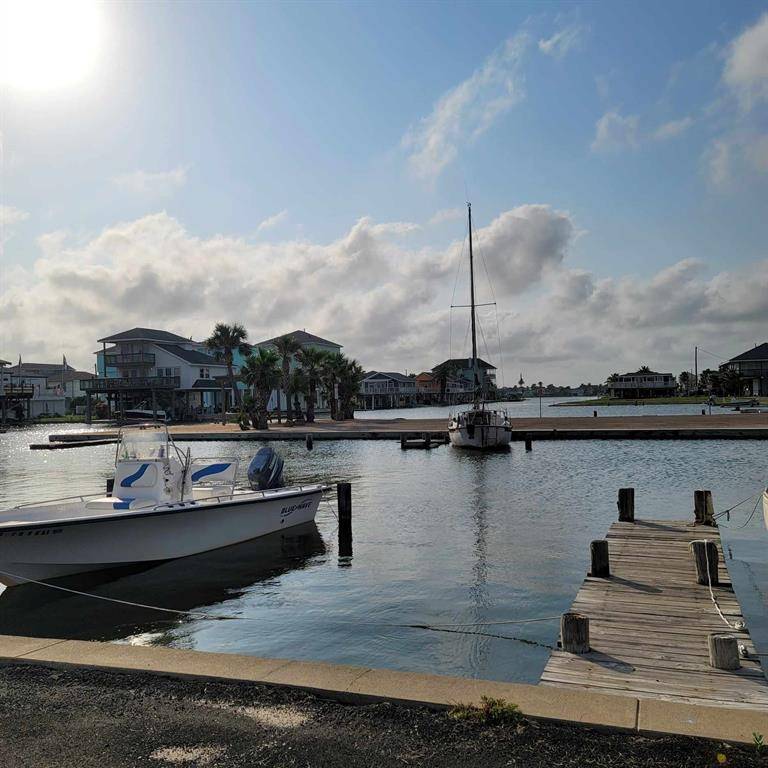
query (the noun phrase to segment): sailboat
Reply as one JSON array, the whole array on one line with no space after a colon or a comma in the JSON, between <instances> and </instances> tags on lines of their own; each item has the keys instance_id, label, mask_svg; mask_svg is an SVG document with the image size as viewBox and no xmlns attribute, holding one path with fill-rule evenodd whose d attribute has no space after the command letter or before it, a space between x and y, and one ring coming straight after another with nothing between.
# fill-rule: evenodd
<instances>
[{"instance_id":1,"label":"sailboat","mask_svg":"<svg viewBox=\"0 0 768 768\"><path fill-rule=\"evenodd\" d=\"M471 203L468 202L469 253L470 271L470 294L472 357L470 361L473 377L473 402L471 408L451 415L449 420L448 431L451 444L456 447L483 450L497 450L507 447L511 440L511 424L505 411L486 408L482 396L479 379L476 326L476 309L474 279L474 264L472 230L472 218Z\"/></svg>"}]
</instances>

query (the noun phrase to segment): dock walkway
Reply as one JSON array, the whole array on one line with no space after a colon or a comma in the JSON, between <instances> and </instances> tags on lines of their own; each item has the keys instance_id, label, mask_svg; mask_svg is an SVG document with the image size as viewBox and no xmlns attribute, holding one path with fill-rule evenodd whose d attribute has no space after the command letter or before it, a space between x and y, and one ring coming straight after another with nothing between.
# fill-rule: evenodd
<instances>
[{"instance_id":1,"label":"dock walkway","mask_svg":"<svg viewBox=\"0 0 768 768\"><path fill-rule=\"evenodd\" d=\"M716 541L719 554L719 586L712 587L720 608L731 624L744 620L724 562L718 529L684 522L640 521L614 523L607 534L611 575L607 578L586 577L571 609L589 618L590 652L580 655L554 650L540 680L544 684L687 703L768 710L768 682L756 657L742 658L739 671L722 671L709 666L708 637L710 633L735 634L751 655L756 651L747 630L735 632L727 627L717 613L706 585L699 585L688 544L696 538Z\"/></svg>"}]
</instances>

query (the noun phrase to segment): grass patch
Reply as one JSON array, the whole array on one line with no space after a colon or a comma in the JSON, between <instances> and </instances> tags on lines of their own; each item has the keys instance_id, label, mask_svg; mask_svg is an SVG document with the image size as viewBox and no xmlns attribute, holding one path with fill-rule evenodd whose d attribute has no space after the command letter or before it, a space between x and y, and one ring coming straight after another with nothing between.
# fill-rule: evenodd
<instances>
[{"instance_id":1,"label":"grass patch","mask_svg":"<svg viewBox=\"0 0 768 768\"><path fill-rule=\"evenodd\" d=\"M448 711L448 716L455 720L472 722L485 725L504 725L519 724L523 716L518 706L505 700L482 696L480 705L468 704L457 704Z\"/></svg>"}]
</instances>

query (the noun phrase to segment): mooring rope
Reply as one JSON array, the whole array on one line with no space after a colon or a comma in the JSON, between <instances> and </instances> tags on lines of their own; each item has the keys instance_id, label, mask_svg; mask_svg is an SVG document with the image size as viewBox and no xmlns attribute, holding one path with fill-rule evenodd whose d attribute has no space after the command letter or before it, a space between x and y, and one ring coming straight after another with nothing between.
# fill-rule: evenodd
<instances>
[{"instance_id":1,"label":"mooring rope","mask_svg":"<svg viewBox=\"0 0 768 768\"><path fill-rule=\"evenodd\" d=\"M711 599L719 616L726 625L731 629L739 631L744 630L746 626L743 621L739 621L733 624L732 625L722 612L716 599L713 591L710 572L708 550L708 540L705 540L704 550L707 576L708 587Z\"/></svg>"},{"instance_id":2,"label":"mooring rope","mask_svg":"<svg viewBox=\"0 0 768 768\"><path fill-rule=\"evenodd\" d=\"M263 618L222 614L220 615L190 610L181 610L130 601L82 591L43 581L37 580L0 570L0 574L24 582L80 596L123 605L212 621L263 621ZM435 631L453 631L461 634L463 628L530 624L561 619L559 615L546 617L467 623L437 623L433 624L419 623L365 622L358 621L350 622L331 621L327 623L343 626L369 626L391 628L416 629ZM529 641L512 637L505 638L538 644L536 641ZM465 634L477 634L469 631Z\"/></svg>"},{"instance_id":3,"label":"mooring rope","mask_svg":"<svg viewBox=\"0 0 768 768\"><path fill-rule=\"evenodd\" d=\"M724 516L730 521L730 512L749 501L758 497L758 502L763 493L762 489L756 494L754 494L742 500L728 508L714 514L712 518L717 519Z\"/></svg>"}]
</instances>

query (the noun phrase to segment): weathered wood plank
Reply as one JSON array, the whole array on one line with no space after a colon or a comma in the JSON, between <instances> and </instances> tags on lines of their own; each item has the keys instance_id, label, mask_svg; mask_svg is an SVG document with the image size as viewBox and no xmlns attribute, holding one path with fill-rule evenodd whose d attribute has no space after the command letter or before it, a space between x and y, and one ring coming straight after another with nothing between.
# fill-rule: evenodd
<instances>
[{"instance_id":1,"label":"weathered wood plank","mask_svg":"<svg viewBox=\"0 0 768 768\"><path fill-rule=\"evenodd\" d=\"M734 633L750 653L755 650L748 631L731 631L721 620L711 600L707 585L697 584L697 570L688 546L692 541L706 539L714 543L718 556L717 573L720 584L712 587L721 610L732 624L743 620L741 608L733 590L716 528L679 522L637 520L633 523L613 523L607 535L611 575L606 578L586 577L571 609L590 618L590 652L578 656L559 649L553 652L540 680L543 684L587 688L605 692L718 705L768 709L768 682L756 658L741 659L741 668L731 671L711 667L709 660L708 637L711 633Z\"/></svg>"}]
</instances>

